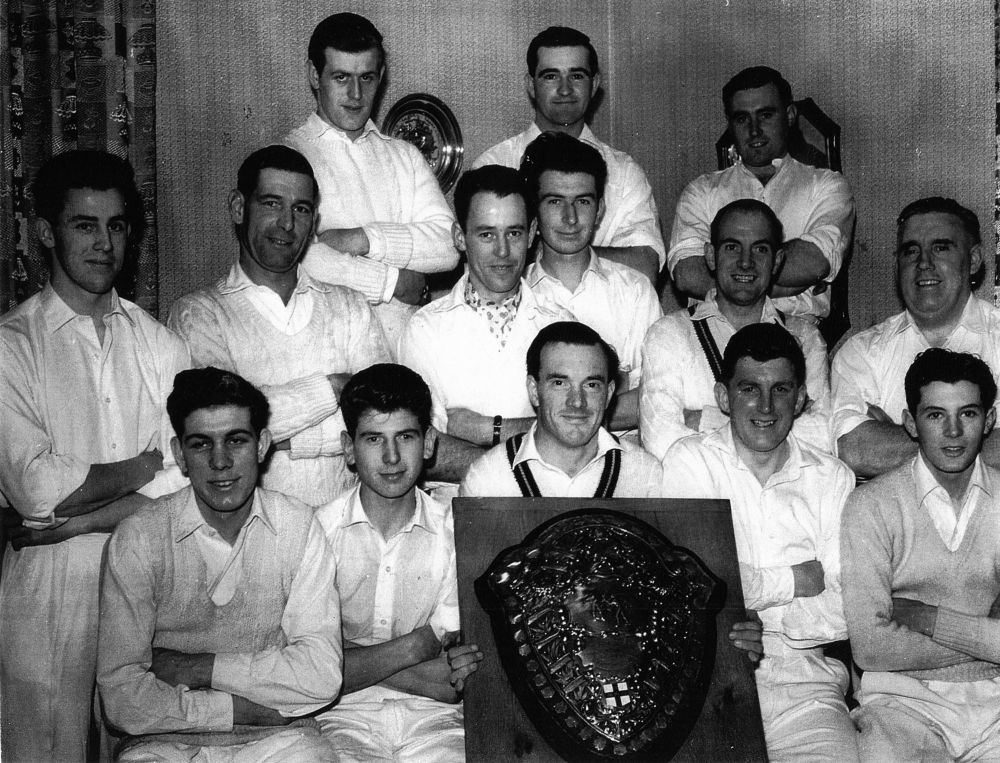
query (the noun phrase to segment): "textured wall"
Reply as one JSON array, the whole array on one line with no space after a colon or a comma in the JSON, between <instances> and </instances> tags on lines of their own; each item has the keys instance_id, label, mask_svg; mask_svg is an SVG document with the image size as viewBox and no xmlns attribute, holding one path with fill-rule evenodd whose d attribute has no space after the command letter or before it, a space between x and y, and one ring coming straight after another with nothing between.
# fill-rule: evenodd
<instances>
[{"instance_id":1,"label":"textured wall","mask_svg":"<svg viewBox=\"0 0 1000 763\"><path fill-rule=\"evenodd\" d=\"M812 96L841 127L844 171L855 190L858 218L850 284L853 328L865 328L901 309L895 297L891 255L895 244L895 216L909 200L932 194L951 195L977 212L983 225L984 247L990 269L983 295L989 297L993 263L994 131L994 67L993 2L989 0L853 0L831 3L785 0L675 0L656 4L642 0L613 2L611 48L620 52L610 87L612 140L642 163L654 181L665 230L669 232L674 204L688 179L715 166L714 143L724 127L720 90L729 76L746 66L768 63L784 73L797 97Z\"/></svg>"},{"instance_id":2,"label":"textured wall","mask_svg":"<svg viewBox=\"0 0 1000 763\"><path fill-rule=\"evenodd\" d=\"M224 271L236 250L223 205L239 162L251 149L280 137L314 107L304 76L305 47L312 28L325 14L344 9L365 13L384 33L389 54L389 76L381 114L402 95L423 90L443 98L456 114L464 133L468 162L487 146L523 128L531 114L522 87L524 49L534 33L550 24L570 24L590 34L602 58L607 93L593 123L596 132L641 161L651 178L667 234L677 196L689 178L714 167L713 143L724 125L718 93L728 76L744 66L766 62L782 70L800 95L812 95L843 128L844 168L855 189L859 213L851 287L853 325L864 328L897 310L890 267L895 215L910 199L933 193L952 195L973 208L985 223L986 252L993 253L994 87L993 3L988 0L853 0L829 4L800 0L549 0L543 3L512 0L432 0L320 3L310 0L292 5L271 0L174 0L158 4L158 132L162 306Z\"/></svg>"}]
</instances>

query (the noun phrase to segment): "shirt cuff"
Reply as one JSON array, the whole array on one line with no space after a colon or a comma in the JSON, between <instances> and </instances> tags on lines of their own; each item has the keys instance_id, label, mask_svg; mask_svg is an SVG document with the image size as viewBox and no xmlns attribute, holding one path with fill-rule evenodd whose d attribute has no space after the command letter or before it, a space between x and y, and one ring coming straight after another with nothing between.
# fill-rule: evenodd
<instances>
[{"instance_id":1,"label":"shirt cuff","mask_svg":"<svg viewBox=\"0 0 1000 763\"><path fill-rule=\"evenodd\" d=\"M228 692L211 689L202 689L196 690L186 689L188 699L193 700L192 704L197 708L195 712L196 717L191 719L193 727L215 732L223 732L232 731L234 724L234 712L232 695Z\"/></svg>"},{"instance_id":2,"label":"shirt cuff","mask_svg":"<svg viewBox=\"0 0 1000 763\"><path fill-rule=\"evenodd\" d=\"M214 658L211 682L212 688L231 694L237 694L241 696L246 696L246 686L249 679L252 659L252 654L230 653L216 654Z\"/></svg>"},{"instance_id":3,"label":"shirt cuff","mask_svg":"<svg viewBox=\"0 0 1000 763\"><path fill-rule=\"evenodd\" d=\"M399 274L399 269L391 266L386 266L386 274L385 285L381 299L382 302L387 303L393 299L394 293L398 282Z\"/></svg>"}]
</instances>

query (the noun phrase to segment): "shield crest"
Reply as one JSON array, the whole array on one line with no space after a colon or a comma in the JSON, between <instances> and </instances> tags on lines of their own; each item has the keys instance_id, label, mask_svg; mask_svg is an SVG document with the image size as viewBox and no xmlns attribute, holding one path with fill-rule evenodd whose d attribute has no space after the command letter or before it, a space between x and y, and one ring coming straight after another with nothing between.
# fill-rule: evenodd
<instances>
[{"instance_id":1,"label":"shield crest","mask_svg":"<svg viewBox=\"0 0 1000 763\"><path fill-rule=\"evenodd\" d=\"M533 530L520 545L504 550L476 582L477 597L491 616L494 636L509 683L531 719L550 745L568 760L667 760L679 748L699 715L714 662L715 617L722 605L724 586L691 551L674 545L646 522L609 510L583 509L561 515Z\"/></svg>"}]
</instances>

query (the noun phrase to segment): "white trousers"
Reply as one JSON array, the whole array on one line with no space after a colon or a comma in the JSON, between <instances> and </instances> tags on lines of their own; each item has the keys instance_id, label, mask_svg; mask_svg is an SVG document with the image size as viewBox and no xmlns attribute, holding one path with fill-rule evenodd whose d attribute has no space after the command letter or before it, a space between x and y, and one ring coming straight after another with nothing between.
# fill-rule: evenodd
<instances>
[{"instance_id":1,"label":"white trousers","mask_svg":"<svg viewBox=\"0 0 1000 763\"><path fill-rule=\"evenodd\" d=\"M381 687L372 687L374 694L368 690L345 696L336 707L318 717L324 735L336 749L341 763L369 763L373 761L401 763L462 763L465 759L464 717L461 704L447 704L431 699L388 690Z\"/></svg>"},{"instance_id":2,"label":"white trousers","mask_svg":"<svg viewBox=\"0 0 1000 763\"><path fill-rule=\"evenodd\" d=\"M339 759L334 749L316 728L298 727L280 731L257 741L225 746L212 746L190 745L178 742L154 741L143 742L129 748L117 758L118 763L336 763Z\"/></svg>"},{"instance_id":3,"label":"white trousers","mask_svg":"<svg viewBox=\"0 0 1000 763\"><path fill-rule=\"evenodd\" d=\"M5 552L0 583L0 755L4 763L39 763L85 760L96 675L100 563L108 534L83 535L63 543Z\"/></svg>"},{"instance_id":4,"label":"white trousers","mask_svg":"<svg viewBox=\"0 0 1000 763\"><path fill-rule=\"evenodd\" d=\"M853 713L860 732L861 760L882 763L897 761L964 761L1000 761L1000 678L966 682L950 682L921 680L896 673L868 671L863 675L857 696L860 705Z\"/></svg>"},{"instance_id":5,"label":"white trousers","mask_svg":"<svg viewBox=\"0 0 1000 763\"><path fill-rule=\"evenodd\" d=\"M765 657L757 668L756 681L769 760L773 763L799 763L803 761L839 763L853 763L858 761L857 734L844 700L848 684L848 671L841 661L824 657L820 649L799 650L788 647L779 638L764 636Z\"/></svg>"}]
</instances>

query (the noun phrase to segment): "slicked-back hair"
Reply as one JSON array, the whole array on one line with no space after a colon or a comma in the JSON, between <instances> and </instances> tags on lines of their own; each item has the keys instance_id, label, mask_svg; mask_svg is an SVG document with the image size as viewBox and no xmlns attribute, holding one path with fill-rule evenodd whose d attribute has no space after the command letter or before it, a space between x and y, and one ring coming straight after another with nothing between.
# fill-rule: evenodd
<instances>
[{"instance_id":1,"label":"slicked-back hair","mask_svg":"<svg viewBox=\"0 0 1000 763\"><path fill-rule=\"evenodd\" d=\"M976 214L953 199L939 196L918 199L905 207L897 218L897 242L901 243L900 239L905 223L912 217L923 214L938 213L950 214L959 219L965 231L970 238L972 245L981 243L980 223Z\"/></svg>"},{"instance_id":2,"label":"slicked-back hair","mask_svg":"<svg viewBox=\"0 0 1000 763\"><path fill-rule=\"evenodd\" d=\"M574 28L559 26L550 26L535 36L529 44L526 56L528 73L533 77L536 73L540 48L575 47L584 47L588 53L588 64L591 76L596 75L599 71L598 55L588 36Z\"/></svg>"},{"instance_id":3,"label":"slicked-back hair","mask_svg":"<svg viewBox=\"0 0 1000 763\"><path fill-rule=\"evenodd\" d=\"M546 171L554 171L566 173L583 173L591 175L594 179L597 200L603 199L607 174L607 165L597 149L565 133L550 131L541 134L526 147L520 166L520 171L525 180L532 208L537 207L541 175Z\"/></svg>"},{"instance_id":4,"label":"slicked-back hair","mask_svg":"<svg viewBox=\"0 0 1000 763\"><path fill-rule=\"evenodd\" d=\"M385 64L385 53L382 35L367 18L354 13L342 12L327 17L318 24L311 35L308 47L308 58L321 76L326 63L325 49L330 48L347 53L359 53L373 49L377 51L379 69Z\"/></svg>"},{"instance_id":5,"label":"slicked-back hair","mask_svg":"<svg viewBox=\"0 0 1000 763\"><path fill-rule=\"evenodd\" d=\"M611 382L616 380L620 362L617 352L593 329L585 324L574 321L560 321L544 327L540 330L529 346L526 357L527 374L538 381L541 367L541 357L544 347L550 344L562 343L570 345L599 347L607 364L607 372L606 381Z\"/></svg>"},{"instance_id":6,"label":"slicked-back hair","mask_svg":"<svg viewBox=\"0 0 1000 763\"><path fill-rule=\"evenodd\" d=\"M93 150L70 150L51 157L41 168L33 180L32 186L35 214L54 226L65 207L69 191L88 188L99 191L117 190L123 198L125 207L125 217L129 227L129 241L134 244L141 240L145 229L145 218L142 199L137 188L133 169L127 161L105 151Z\"/></svg>"},{"instance_id":7,"label":"slicked-back hair","mask_svg":"<svg viewBox=\"0 0 1000 763\"><path fill-rule=\"evenodd\" d=\"M907 371L904 381L904 385L907 407L912 415L916 415L921 398L923 388L929 384L936 381L953 384L963 381L970 382L978 387L981 401L984 411L988 411L996 401L997 386L989 366L980 358L972 354L955 352L941 348L930 348L918 354Z\"/></svg>"},{"instance_id":8,"label":"slicked-back hair","mask_svg":"<svg viewBox=\"0 0 1000 763\"><path fill-rule=\"evenodd\" d=\"M791 86L777 70L766 66L755 66L743 69L729 80L724 86L722 92L722 98L726 116L730 115L733 96L739 91L758 88L771 84L776 87L782 106L786 107L793 102Z\"/></svg>"},{"instance_id":9,"label":"slicked-back hair","mask_svg":"<svg viewBox=\"0 0 1000 763\"><path fill-rule=\"evenodd\" d=\"M776 252L783 245L784 236L783 225L773 210L762 202L756 199L738 199L726 205L718 211L710 226L710 241L714 248L720 244L720 228L729 215L739 212L750 214L759 214L767 220L770 229L769 240Z\"/></svg>"},{"instance_id":10,"label":"slicked-back hair","mask_svg":"<svg viewBox=\"0 0 1000 763\"><path fill-rule=\"evenodd\" d=\"M197 410L222 406L233 406L249 409L252 429L258 436L267 425L270 413L268 400L262 392L239 375L213 367L184 370L175 376L173 389L167 399L167 412L177 437L183 439L186 419Z\"/></svg>"},{"instance_id":11,"label":"slicked-back hair","mask_svg":"<svg viewBox=\"0 0 1000 763\"><path fill-rule=\"evenodd\" d=\"M520 196L524 202L527 215L526 222L529 226L534 217L533 205L529 204L529 194L523 176L515 169L499 165L485 165L479 168L465 172L457 183L454 195L454 201L457 220L461 229L466 232L470 205L475 194L487 192L502 198L512 195Z\"/></svg>"},{"instance_id":12,"label":"slicked-back hair","mask_svg":"<svg viewBox=\"0 0 1000 763\"><path fill-rule=\"evenodd\" d=\"M420 375L406 366L389 363L373 365L353 375L344 387L340 397L340 405L346 430L351 439L355 436L360 417L370 409L379 413L388 414L398 411L407 411L416 416L422 432L426 433L431 421L432 402L430 390Z\"/></svg>"},{"instance_id":13,"label":"slicked-back hair","mask_svg":"<svg viewBox=\"0 0 1000 763\"><path fill-rule=\"evenodd\" d=\"M803 352L797 340L781 325L770 323L755 323L743 327L734 334L724 351L721 365L722 381L727 385L734 379L737 365L740 359L748 357L760 363L786 358L792 365L796 383L804 387L806 379L806 366Z\"/></svg>"},{"instance_id":14,"label":"slicked-back hair","mask_svg":"<svg viewBox=\"0 0 1000 763\"><path fill-rule=\"evenodd\" d=\"M257 188L261 171L265 169L276 169L305 175L312 180L314 200L318 206L319 188L311 164L300 152L287 146L274 144L259 149L250 154L240 166L237 176L237 189L244 199L249 199Z\"/></svg>"}]
</instances>

